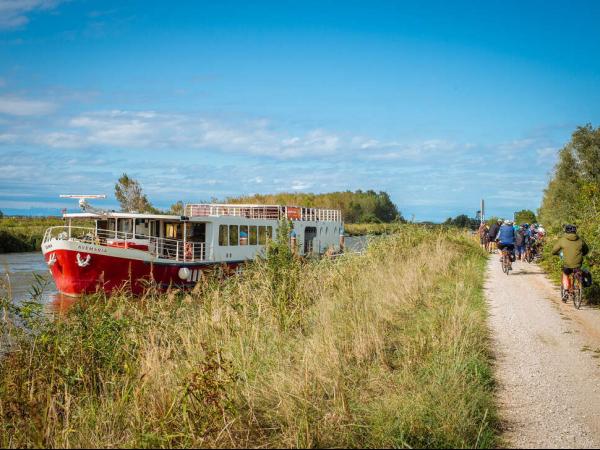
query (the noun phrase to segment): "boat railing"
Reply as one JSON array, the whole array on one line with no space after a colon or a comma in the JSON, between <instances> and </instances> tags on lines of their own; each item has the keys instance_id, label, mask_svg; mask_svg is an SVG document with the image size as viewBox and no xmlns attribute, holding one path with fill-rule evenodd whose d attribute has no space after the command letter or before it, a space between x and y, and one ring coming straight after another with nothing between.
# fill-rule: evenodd
<instances>
[{"instance_id":1,"label":"boat railing","mask_svg":"<svg viewBox=\"0 0 600 450\"><path fill-rule=\"evenodd\" d=\"M136 233L110 230L71 226L55 226L47 229L44 234L43 245L53 240L67 240L107 247L144 251L156 257L181 262L192 262L205 261L207 256L206 244L202 242L187 241L143 235Z\"/></svg>"},{"instance_id":2,"label":"boat railing","mask_svg":"<svg viewBox=\"0 0 600 450\"><path fill-rule=\"evenodd\" d=\"M207 217L234 216L255 219L278 220L284 219L308 221L342 221L341 211L334 209L310 208L291 206L267 205L205 204L187 204L185 207L185 215L192 217Z\"/></svg>"}]
</instances>

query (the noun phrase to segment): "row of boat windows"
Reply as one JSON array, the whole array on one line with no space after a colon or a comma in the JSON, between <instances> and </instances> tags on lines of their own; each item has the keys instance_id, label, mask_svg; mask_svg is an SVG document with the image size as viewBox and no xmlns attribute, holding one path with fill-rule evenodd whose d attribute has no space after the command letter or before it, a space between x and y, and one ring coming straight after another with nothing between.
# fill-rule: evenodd
<instances>
[{"instance_id":1,"label":"row of boat windows","mask_svg":"<svg viewBox=\"0 0 600 450\"><path fill-rule=\"evenodd\" d=\"M273 235L273 227L269 226L223 225L219 225L219 246L226 246L249 245L265 245L268 239L272 239Z\"/></svg>"}]
</instances>

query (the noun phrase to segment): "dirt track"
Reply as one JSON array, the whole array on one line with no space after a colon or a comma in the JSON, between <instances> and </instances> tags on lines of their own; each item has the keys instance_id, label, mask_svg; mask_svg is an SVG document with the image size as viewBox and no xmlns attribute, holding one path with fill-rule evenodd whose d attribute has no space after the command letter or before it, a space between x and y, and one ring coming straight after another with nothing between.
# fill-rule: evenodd
<instances>
[{"instance_id":1,"label":"dirt track","mask_svg":"<svg viewBox=\"0 0 600 450\"><path fill-rule=\"evenodd\" d=\"M496 376L499 382L498 393L501 417L503 421L505 446L527 448L600 447L600 310L583 306L581 310L575 310L572 303L564 304L560 301L558 291L537 266L517 261L514 265L514 270L508 277L503 273L497 255L493 255L488 264L486 292L490 308L490 322L496 359Z\"/></svg>"}]
</instances>

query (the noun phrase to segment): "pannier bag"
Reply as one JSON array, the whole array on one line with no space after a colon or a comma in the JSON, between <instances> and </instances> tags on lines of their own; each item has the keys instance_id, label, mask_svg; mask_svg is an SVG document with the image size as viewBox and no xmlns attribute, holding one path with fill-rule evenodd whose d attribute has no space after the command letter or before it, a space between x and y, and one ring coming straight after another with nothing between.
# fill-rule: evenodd
<instances>
[{"instance_id":1,"label":"pannier bag","mask_svg":"<svg viewBox=\"0 0 600 450\"><path fill-rule=\"evenodd\" d=\"M586 288L591 286L593 281L592 278L592 273L587 270L582 270L582 285Z\"/></svg>"}]
</instances>

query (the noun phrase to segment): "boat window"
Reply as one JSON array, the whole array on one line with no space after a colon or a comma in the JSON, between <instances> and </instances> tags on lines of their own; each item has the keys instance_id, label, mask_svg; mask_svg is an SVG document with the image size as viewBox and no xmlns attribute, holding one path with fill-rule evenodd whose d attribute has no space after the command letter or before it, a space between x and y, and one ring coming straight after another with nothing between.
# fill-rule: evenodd
<instances>
[{"instance_id":1,"label":"boat window","mask_svg":"<svg viewBox=\"0 0 600 450\"><path fill-rule=\"evenodd\" d=\"M265 245L266 243L266 235L267 237L266 228L268 227L263 226L259 226L258 229L258 241L259 245Z\"/></svg>"},{"instance_id":2,"label":"boat window","mask_svg":"<svg viewBox=\"0 0 600 450\"><path fill-rule=\"evenodd\" d=\"M258 241L257 226L250 226L249 240L249 244L252 245L257 245Z\"/></svg>"},{"instance_id":3,"label":"boat window","mask_svg":"<svg viewBox=\"0 0 600 450\"><path fill-rule=\"evenodd\" d=\"M273 227L269 226L266 227L267 240L271 240L273 237Z\"/></svg>"},{"instance_id":4,"label":"boat window","mask_svg":"<svg viewBox=\"0 0 600 450\"><path fill-rule=\"evenodd\" d=\"M237 246L238 244L238 225L230 225L229 228L229 245L232 246Z\"/></svg>"},{"instance_id":5,"label":"boat window","mask_svg":"<svg viewBox=\"0 0 600 450\"><path fill-rule=\"evenodd\" d=\"M219 245L222 246L227 246L228 244L228 226L226 225L220 225L219 228Z\"/></svg>"},{"instance_id":6,"label":"boat window","mask_svg":"<svg viewBox=\"0 0 600 450\"><path fill-rule=\"evenodd\" d=\"M242 245L248 245L248 226L244 225L240 226L239 240L239 244Z\"/></svg>"},{"instance_id":7,"label":"boat window","mask_svg":"<svg viewBox=\"0 0 600 450\"><path fill-rule=\"evenodd\" d=\"M135 237L139 239L143 239L147 237L150 233L149 230L149 220L147 219L138 219L136 220L136 224L135 231L136 235Z\"/></svg>"},{"instance_id":8,"label":"boat window","mask_svg":"<svg viewBox=\"0 0 600 450\"><path fill-rule=\"evenodd\" d=\"M178 233L178 224L168 223L166 224L165 225L165 237L171 239L177 239Z\"/></svg>"},{"instance_id":9,"label":"boat window","mask_svg":"<svg viewBox=\"0 0 600 450\"><path fill-rule=\"evenodd\" d=\"M194 224L189 224L188 228L189 232L189 239L194 242L205 242L206 236L206 223L192 223Z\"/></svg>"}]
</instances>

